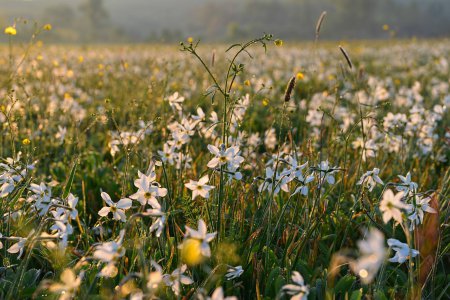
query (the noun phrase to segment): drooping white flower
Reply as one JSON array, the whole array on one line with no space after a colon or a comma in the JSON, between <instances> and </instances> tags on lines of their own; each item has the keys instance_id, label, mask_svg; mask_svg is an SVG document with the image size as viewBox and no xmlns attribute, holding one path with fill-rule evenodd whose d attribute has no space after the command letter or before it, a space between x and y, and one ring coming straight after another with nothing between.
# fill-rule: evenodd
<instances>
[{"instance_id":1,"label":"drooping white flower","mask_svg":"<svg viewBox=\"0 0 450 300\"><path fill-rule=\"evenodd\" d=\"M264 180L259 186L258 191L261 192L267 190L271 192L273 190L274 195L278 194L281 188L284 192L289 192L288 181L289 183L289 177L285 175L282 175L278 173L275 176L275 173L273 169L269 167L266 167L266 172Z\"/></svg>"},{"instance_id":2,"label":"drooping white flower","mask_svg":"<svg viewBox=\"0 0 450 300\"><path fill-rule=\"evenodd\" d=\"M97 245L94 250L93 255L94 258L103 262L108 263L119 257L123 256L125 254L125 250L122 246L123 239L125 234L125 230L121 230L117 240L102 243Z\"/></svg>"},{"instance_id":3,"label":"drooping white flower","mask_svg":"<svg viewBox=\"0 0 450 300\"><path fill-rule=\"evenodd\" d=\"M417 190L418 186L418 184L417 183L412 181L411 178L411 174L409 171L406 176L398 175L398 176L402 182L402 183L396 186L396 189L399 191L403 191L407 196L409 192L413 192Z\"/></svg>"},{"instance_id":4,"label":"drooping white flower","mask_svg":"<svg viewBox=\"0 0 450 300\"><path fill-rule=\"evenodd\" d=\"M156 237L160 237L161 233L164 228L164 226L166 218L166 214L159 208L154 208L152 209L147 209L146 213L145 214L155 218L155 219L151 226L150 227L150 232L151 232L155 231Z\"/></svg>"},{"instance_id":5,"label":"drooping white flower","mask_svg":"<svg viewBox=\"0 0 450 300\"><path fill-rule=\"evenodd\" d=\"M388 260L391 262L397 262L401 264L412 257L416 257L419 253L419 251L412 249L409 248L408 244L400 242L400 241L391 238L387 240L388 245L396 252L394 256Z\"/></svg>"},{"instance_id":6,"label":"drooping white flower","mask_svg":"<svg viewBox=\"0 0 450 300\"><path fill-rule=\"evenodd\" d=\"M129 209L132 205L132 201L128 198L124 198L120 200L116 203L113 202L108 194L104 192L101 192L101 196L108 206L103 207L98 213L99 215L104 217L111 213L113 214L113 219L123 221L121 222L126 222L126 219L125 210Z\"/></svg>"},{"instance_id":7,"label":"drooping white flower","mask_svg":"<svg viewBox=\"0 0 450 300\"><path fill-rule=\"evenodd\" d=\"M230 266L229 267L225 276L227 280L231 280L239 277L243 274L244 270L243 270L242 266L238 266L234 267Z\"/></svg>"},{"instance_id":8,"label":"drooping white flower","mask_svg":"<svg viewBox=\"0 0 450 300\"><path fill-rule=\"evenodd\" d=\"M71 209L69 214L70 214L71 219L76 219L78 215L78 212L76 208L79 199L76 197L71 193L70 192L66 200L68 204L68 205Z\"/></svg>"},{"instance_id":9,"label":"drooping white flower","mask_svg":"<svg viewBox=\"0 0 450 300\"><path fill-rule=\"evenodd\" d=\"M13 254L18 253L19 253L18 257L17 257L18 259L22 256L26 242L27 242L27 238L17 237L11 236L10 239L15 239L19 241L13 245L6 251Z\"/></svg>"},{"instance_id":10,"label":"drooping white flower","mask_svg":"<svg viewBox=\"0 0 450 300\"><path fill-rule=\"evenodd\" d=\"M302 276L299 272L295 271L294 270L291 277L292 281L292 283L291 284L287 284L282 287L282 292L283 292L288 295L291 296L290 300L306 300L309 293L309 288L305 285L304 280Z\"/></svg>"},{"instance_id":11,"label":"drooping white flower","mask_svg":"<svg viewBox=\"0 0 450 300\"><path fill-rule=\"evenodd\" d=\"M50 207L54 202L52 199L52 194L51 187L47 185L43 182L42 181L39 185L32 183L30 185L29 190L34 193L33 195L29 197L27 201L30 202L34 202L34 206L39 212L39 216L45 215L48 211Z\"/></svg>"},{"instance_id":12,"label":"drooping white flower","mask_svg":"<svg viewBox=\"0 0 450 300\"><path fill-rule=\"evenodd\" d=\"M190 180L189 183L185 183L185 185L188 189L192 190L192 197L193 201L197 196L200 196L206 199L210 198L209 197L209 191L210 191L216 187L209 185L205 184L209 182L209 177L210 176L206 175L199 179L199 181Z\"/></svg>"},{"instance_id":13,"label":"drooping white flower","mask_svg":"<svg viewBox=\"0 0 450 300\"><path fill-rule=\"evenodd\" d=\"M414 203L412 204L408 204L408 206L407 210L409 214L408 218L411 222L410 226L410 230L414 230L415 226L420 224L423 223L424 213L424 212L433 213L437 213L437 211L429 205L429 201L431 201L431 197L423 197L416 194L415 196L414 194Z\"/></svg>"},{"instance_id":14,"label":"drooping white flower","mask_svg":"<svg viewBox=\"0 0 450 300\"><path fill-rule=\"evenodd\" d=\"M394 195L391 189L388 189L384 192L382 201L380 203L380 210L383 215L383 220L386 224L392 217L396 222L401 223L402 221L402 209L407 209L408 205L403 202L402 199L404 195L404 192L400 192Z\"/></svg>"},{"instance_id":15,"label":"drooping white flower","mask_svg":"<svg viewBox=\"0 0 450 300\"><path fill-rule=\"evenodd\" d=\"M368 171L362 175L360 179L357 183L357 185L362 185L367 186L370 192L373 190L377 183L381 185L384 185L383 181L380 179L379 174L380 170L378 168L374 168L372 171Z\"/></svg>"},{"instance_id":16,"label":"drooping white flower","mask_svg":"<svg viewBox=\"0 0 450 300\"><path fill-rule=\"evenodd\" d=\"M338 172L337 171L335 167L331 167L328 161L328 160L324 161L323 161L317 166L319 173L321 181L322 182L326 181L330 184L333 185L335 182L334 173Z\"/></svg>"},{"instance_id":17,"label":"drooping white flower","mask_svg":"<svg viewBox=\"0 0 450 300\"><path fill-rule=\"evenodd\" d=\"M358 258L350 263L350 267L354 273L358 275L363 283L366 284L370 283L376 275L380 267L384 261L386 256L386 249L384 244L385 240L382 232L375 228L371 228L368 232L368 236L363 240L358 241L357 243L360 254Z\"/></svg>"}]
</instances>

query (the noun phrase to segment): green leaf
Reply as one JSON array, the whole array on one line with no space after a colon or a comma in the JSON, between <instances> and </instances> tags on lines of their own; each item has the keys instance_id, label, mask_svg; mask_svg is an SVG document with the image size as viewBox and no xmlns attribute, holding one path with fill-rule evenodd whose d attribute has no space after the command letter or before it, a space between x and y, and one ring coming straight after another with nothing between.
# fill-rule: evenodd
<instances>
[{"instance_id":1,"label":"green leaf","mask_svg":"<svg viewBox=\"0 0 450 300\"><path fill-rule=\"evenodd\" d=\"M355 291L353 291L350 297L350 300L361 300L362 296L362 289Z\"/></svg>"},{"instance_id":2,"label":"green leaf","mask_svg":"<svg viewBox=\"0 0 450 300\"><path fill-rule=\"evenodd\" d=\"M344 294L349 291L351 287L356 279L356 277L352 275L347 274L339 280L334 289L335 293L340 293Z\"/></svg>"},{"instance_id":3,"label":"green leaf","mask_svg":"<svg viewBox=\"0 0 450 300\"><path fill-rule=\"evenodd\" d=\"M64 200L69 195L73 182L76 171L76 168L78 164L78 158L75 158L75 160L71 170L70 175L65 186L64 191L62 197Z\"/></svg>"},{"instance_id":4,"label":"green leaf","mask_svg":"<svg viewBox=\"0 0 450 300\"><path fill-rule=\"evenodd\" d=\"M378 290L374 292L374 299L377 300L387 300L387 298L382 290Z\"/></svg>"}]
</instances>

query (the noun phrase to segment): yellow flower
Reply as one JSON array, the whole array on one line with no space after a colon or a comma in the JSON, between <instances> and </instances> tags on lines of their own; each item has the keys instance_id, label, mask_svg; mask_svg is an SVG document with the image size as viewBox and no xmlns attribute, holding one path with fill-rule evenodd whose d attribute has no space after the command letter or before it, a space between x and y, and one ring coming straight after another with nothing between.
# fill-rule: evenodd
<instances>
[{"instance_id":1,"label":"yellow flower","mask_svg":"<svg viewBox=\"0 0 450 300\"><path fill-rule=\"evenodd\" d=\"M192 44L194 40L193 37L188 37L187 40L188 43Z\"/></svg>"},{"instance_id":2,"label":"yellow flower","mask_svg":"<svg viewBox=\"0 0 450 300\"><path fill-rule=\"evenodd\" d=\"M265 99L262 100L262 102L263 106L267 106L269 104L269 100L265 98Z\"/></svg>"},{"instance_id":3,"label":"yellow flower","mask_svg":"<svg viewBox=\"0 0 450 300\"><path fill-rule=\"evenodd\" d=\"M277 47L281 47L283 44L283 40L279 39L276 39L274 42L274 43Z\"/></svg>"},{"instance_id":4,"label":"yellow flower","mask_svg":"<svg viewBox=\"0 0 450 300\"><path fill-rule=\"evenodd\" d=\"M23 139L22 144L24 145L28 145L32 142L27 138L24 138L26 139Z\"/></svg>"},{"instance_id":5,"label":"yellow flower","mask_svg":"<svg viewBox=\"0 0 450 300\"><path fill-rule=\"evenodd\" d=\"M10 35L16 35L17 33L16 29L14 27L10 26L8 27L6 27L4 31L5 34Z\"/></svg>"},{"instance_id":6,"label":"yellow flower","mask_svg":"<svg viewBox=\"0 0 450 300\"><path fill-rule=\"evenodd\" d=\"M196 239L188 238L190 239L185 240L181 246L181 257L183 262L190 266L194 266L199 264L203 262L204 258L204 257L201 253L201 241L200 241Z\"/></svg>"},{"instance_id":7,"label":"yellow flower","mask_svg":"<svg viewBox=\"0 0 450 300\"><path fill-rule=\"evenodd\" d=\"M244 83L244 85L249 86L250 86L250 81L249 80L245 80Z\"/></svg>"},{"instance_id":8,"label":"yellow flower","mask_svg":"<svg viewBox=\"0 0 450 300\"><path fill-rule=\"evenodd\" d=\"M389 25L385 24L382 26L382 27L384 31L388 31L389 29Z\"/></svg>"},{"instance_id":9,"label":"yellow flower","mask_svg":"<svg viewBox=\"0 0 450 300\"><path fill-rule=\"evenodd\" d=\"M302 72L298 72L296 75L297 80L301 80L304 79L304 74Z\"/></svg>"},{"instance_id":10,"label":"yellow flower","mask_svg":"<svg viewBox=\"0 0 450 300\"><path fill-rule=\"evenodd\" d=\"M45 24L43 27L44 30L50 31L52 29L52 25L50 24Z\"/></svg>"}]
</instances>

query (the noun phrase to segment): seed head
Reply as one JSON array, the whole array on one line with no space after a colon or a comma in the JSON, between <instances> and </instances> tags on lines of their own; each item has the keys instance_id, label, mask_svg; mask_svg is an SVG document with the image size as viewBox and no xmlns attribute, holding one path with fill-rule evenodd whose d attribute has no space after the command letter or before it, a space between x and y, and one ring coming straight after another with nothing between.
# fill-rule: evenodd
<instances>
[{"instance_id":1,"label":"seed head","mask_svg":"<svg viewBox=\"0 0 450 300\"><path fill-rule=\"evenodd\" d=\"M291 98L292 93L295 86L296 77L294 75L290 80L287 86L284 97L285 102L288 102Z\"/></svg>"}]
</instances>

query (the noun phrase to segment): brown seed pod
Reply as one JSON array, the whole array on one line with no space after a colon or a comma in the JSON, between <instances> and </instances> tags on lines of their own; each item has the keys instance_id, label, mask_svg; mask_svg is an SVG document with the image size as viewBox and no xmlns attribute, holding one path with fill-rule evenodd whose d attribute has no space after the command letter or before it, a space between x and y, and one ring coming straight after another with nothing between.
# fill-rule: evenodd
<instances>
[{"instance_id":1,"label":"brown seed pod","mask_svg":"<svg viewBox=\"0 0 450 300\"><path fill-rule=\"evenodd\" d=\"M296 79L294 75L290 80L287 86L284 97L285 102L287 102L291 99L291 95L295 86L295 81Z\"/></svg>"}]
</instances>

